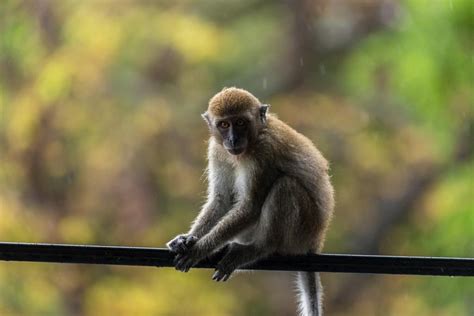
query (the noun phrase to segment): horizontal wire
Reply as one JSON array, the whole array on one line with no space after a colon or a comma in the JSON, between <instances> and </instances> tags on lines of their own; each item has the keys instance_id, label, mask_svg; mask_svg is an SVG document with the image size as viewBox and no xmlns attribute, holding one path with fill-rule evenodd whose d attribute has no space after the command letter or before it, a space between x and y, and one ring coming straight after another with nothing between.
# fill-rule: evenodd
<instances>
[{"instance_id":1,"label":"horizontal wire","mask_svg":"<svg viewBox=\"0 0 474 316\"><path fill-rule=\"evenodd\" d=\"M285 256L272 256L240 269L247 270L300 271L355 273L386 274L423 275L442 276L474 276L474 258L428 257L398 256L366 255L338 254L307 254L309 255ZM83 245L0 242L0 260L9 261L43 262L56 263L95 264L139 266L173 267L174 254L167 249L157 248ZM194 268L214 268L220 257L216 257L202 261Z\"/></svg>"}]
</instances>

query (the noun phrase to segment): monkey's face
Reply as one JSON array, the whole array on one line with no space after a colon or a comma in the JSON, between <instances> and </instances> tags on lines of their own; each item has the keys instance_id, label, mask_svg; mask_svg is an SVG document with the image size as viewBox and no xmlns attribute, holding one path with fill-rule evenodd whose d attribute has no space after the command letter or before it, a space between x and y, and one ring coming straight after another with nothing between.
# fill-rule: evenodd
<instances>
[{"instance_id":1,"label":"monkey's face","mask_svg":"<svg viewBox=\"0 0 474 316\"><path fill-rule=\"evenodd\" d=\"M233 155L238 155L244 153L247 148L249 143L250 133L252 129L252 123L248 116L241 115L237 115L235 116L230 116L218 119L216 119L215 123L215 127L217 130L221 139L222 139L222 144L229 153Z\"/></svg>"}]
</instances>

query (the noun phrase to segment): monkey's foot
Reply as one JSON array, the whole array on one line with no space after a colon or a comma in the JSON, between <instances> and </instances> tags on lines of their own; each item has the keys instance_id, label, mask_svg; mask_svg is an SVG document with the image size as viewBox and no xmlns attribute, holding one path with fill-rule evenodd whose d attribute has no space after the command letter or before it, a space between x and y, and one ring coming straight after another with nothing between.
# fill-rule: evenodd
<instances>
[{"instance_id":1,"label":"monkey's foot","mask_svg":"<svg viewBox=\"0 0 474 316\"><path fill-rule=\"evenodd\" d=\"M190 235L186 234L182 234L177 236L166 244L169 250L175 253L185 253L198 241L197 237Z\"/></svg>"}]
</instances>

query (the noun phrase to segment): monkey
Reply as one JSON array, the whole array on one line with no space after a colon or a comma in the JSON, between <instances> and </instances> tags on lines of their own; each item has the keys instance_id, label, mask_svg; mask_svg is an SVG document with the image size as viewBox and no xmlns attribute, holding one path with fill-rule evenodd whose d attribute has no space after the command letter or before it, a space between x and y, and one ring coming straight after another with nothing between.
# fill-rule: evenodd
<instances>
[{"instance_id":1,"label":"monkey","mask_svg":"<svg viewBox=\"0 0 474 316\"><path fill-rule=\"evenodd\" d=\"M208 198L187 234L179 235L166 244L175 255L175 269L185 272L202 260L219 252L223 254L212 277L216 281L227 281L235 270L274 254L293 255L321 252L334 207L334 191L330 181L328 162L311 141L269 112L269 105L261 103L254 95L242 88L225 88L210 99L207 110L202 116L207 123L210 133L207 156ZM309 316L322 316L322 289L319 273L309 272L297 272L300 315Z\"/></svg>"}]
</instances>

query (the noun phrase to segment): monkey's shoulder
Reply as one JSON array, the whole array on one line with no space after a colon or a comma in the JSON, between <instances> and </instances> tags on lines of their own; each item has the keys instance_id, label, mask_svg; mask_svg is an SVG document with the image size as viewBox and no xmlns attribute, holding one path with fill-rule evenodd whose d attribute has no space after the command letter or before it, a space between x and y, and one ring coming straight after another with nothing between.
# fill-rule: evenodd
<instances>
[{"instance_id":1,"label":"monkey's shoulder","mask_svg":"<svg viewBox=\"0 0 474 316\"><path fill-rule=\"evenodd\" d=\"M276 117L272 116L269 119L268 124L267 137L271 139L269 143L273 145L271 149L274 155L285 158L284 161L293 160L302 160L311 163L316 164L324 169L328 169L328 162L310 139Z\"/></svg>"},{"instance_id":2,"label":"monkey's shoulder","mask_svg":"<svg viewBox=\"0 0 474 316\"><path fill-rule=\"evenodd\" d=\"M315 148L314 143L305 136L297 131L289 125L281 120L275 116L271 115L268 120L267 129L268 134L274 139L272 141L280 146L283 144L289 145L309 147Z\"/></svg>"}]
</instances>

